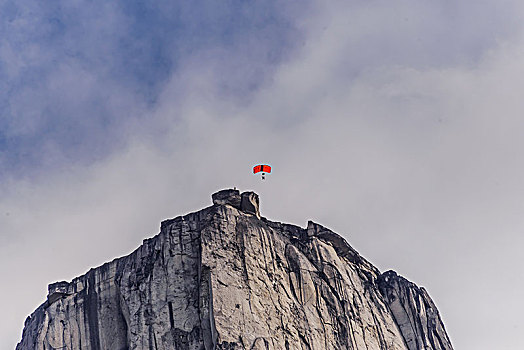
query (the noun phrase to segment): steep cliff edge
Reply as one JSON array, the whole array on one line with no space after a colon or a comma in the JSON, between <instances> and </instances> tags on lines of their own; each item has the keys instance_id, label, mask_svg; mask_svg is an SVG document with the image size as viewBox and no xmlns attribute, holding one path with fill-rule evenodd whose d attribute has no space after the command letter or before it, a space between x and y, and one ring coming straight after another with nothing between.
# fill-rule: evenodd
<instances>
[{"instance_id":1,"label":"steep cliff edge","mask_svg":"<svg viewBox=\"0 0 524 350\"><path fill-rule=\"evenodd\" d=\"M129 255L105 264L71 281L51 284L47 300L28 317L17 350L86 349L130 350L135 349L368 349L452 349L436 307L426 291L390 271L382 274L370 263L358 254L343 238L318 224L309 221L306 229L261 218L258 208L258 196L252 192L240 193L236 190L224 190L213 194L213 205L200 211L162 222L160 232Z\"/></svg>"}]
</instances>

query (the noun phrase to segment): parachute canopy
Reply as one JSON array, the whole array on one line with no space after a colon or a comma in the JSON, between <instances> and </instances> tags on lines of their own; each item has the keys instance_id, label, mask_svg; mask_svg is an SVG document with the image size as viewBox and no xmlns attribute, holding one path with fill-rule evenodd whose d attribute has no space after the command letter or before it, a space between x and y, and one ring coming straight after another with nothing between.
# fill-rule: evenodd
<instances>
[{"instance_id":1,"label":"parachute canopy","mask_svg":"<svg viewBox=\"0 0 524 350\"><path fill-rule=\"evenodd\" d=\"M267 173L271 173L271 166L267 165L255 165L253 169L253 173L255 174L259 172Z\"/></svg>"}]
</instances>

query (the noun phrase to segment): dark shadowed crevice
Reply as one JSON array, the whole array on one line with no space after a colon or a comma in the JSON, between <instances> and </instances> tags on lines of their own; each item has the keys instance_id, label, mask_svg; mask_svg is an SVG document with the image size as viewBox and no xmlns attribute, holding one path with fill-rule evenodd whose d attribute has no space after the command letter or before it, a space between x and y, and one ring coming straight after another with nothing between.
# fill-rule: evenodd
<instances>
[{"instance_id":1,"label":"dark shadowed crevice","mask_svg":"<svg viewBox=\"0 0 524 350\"><path fill-rule=\"evenodd\" d=\"M174 328L174 322L173 309L172 302L168 302L169 317L170 323L171 328Z\"/></svg>"},{"instance_id":2,"label":"dark shadowed crevice","mask_svg":"<svg viewBox=\"0 0 524 350\"><path fill-rule=\"evenodd\" d=\"M89 342L93 349L101 349L100 344L99 330L98 311L98 294L96 291L95 275L95 271L91 270L88 274L88 280L86 300L86 304L85 308L89 329L89 335L90 333Z\"/></svg>"}]
</instances>

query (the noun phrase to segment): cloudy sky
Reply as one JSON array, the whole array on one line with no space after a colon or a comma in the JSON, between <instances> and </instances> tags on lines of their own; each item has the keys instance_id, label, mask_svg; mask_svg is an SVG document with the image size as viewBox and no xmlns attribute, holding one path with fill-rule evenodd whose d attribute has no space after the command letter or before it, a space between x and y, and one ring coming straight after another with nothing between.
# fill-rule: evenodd
<instances>
[{"instance_id":1,"label":"cloudy sky","mask_svg":"<svg viewBox=\"0 0 524 350\"><path fill-rule=\"evenodd\" d=\"M524 343L523 302L524 190L524 7L519 0L487 1L416 0L279 1L197 0L175 3L171 1L60 1L0 0L0 275L3 281L0 290L0 349L12 349L19 340L25 318L46 298L48 282L69 280L106 261L127 254L158 231L160 221L208 206L213 191L234 186L260 193L262 216L303 226L310 218L342 234L358 251L383 271L391 268L427 289L437 304L455 348L463 350L520 349ZM274 171L264 183L250 173L252 165L261 162L272 164Z\"/></svg>"}]
</instances>

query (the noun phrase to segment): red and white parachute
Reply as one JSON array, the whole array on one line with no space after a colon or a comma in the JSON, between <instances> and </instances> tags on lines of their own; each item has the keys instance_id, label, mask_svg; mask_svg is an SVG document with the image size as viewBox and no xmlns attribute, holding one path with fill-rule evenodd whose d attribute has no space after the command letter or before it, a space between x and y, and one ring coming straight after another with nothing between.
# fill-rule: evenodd
<instances>
[{"instance_id":1,"label":"red and white parachute","mask_svg":"<svg viewBox=\"0 0 524 350\"><path fill-rule=\"evenodd\" d=\"M262 164L258 164L253 167L253 174L256 174L260 172L262 173L262 180L266 179L265 178L266 173L271 173L271 167L270 165Z\"/></svg>"}]
</instances>

